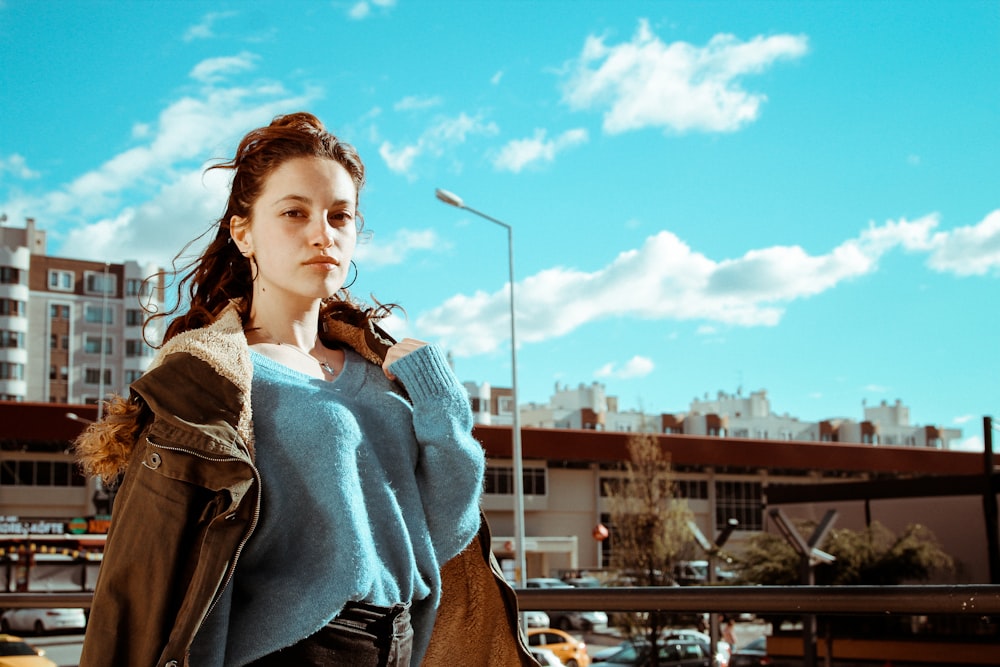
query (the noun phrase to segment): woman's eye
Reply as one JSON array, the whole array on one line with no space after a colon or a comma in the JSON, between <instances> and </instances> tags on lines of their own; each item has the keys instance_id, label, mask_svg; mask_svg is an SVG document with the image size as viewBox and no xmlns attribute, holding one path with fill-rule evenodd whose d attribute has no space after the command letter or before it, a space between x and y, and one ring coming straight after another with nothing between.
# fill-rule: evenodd
<instances>
[{"instance_id":1,"label":"woman's eye","mask_svg":"<svg viewBox=\"0 0 1000 667\"><path fill-rule=\"evenodd\" d=\"M286 211L281 214L285 217L296 218L305 217L305 214L301 210L295 209L291 209Z\"/></svg>"}]
</instances>

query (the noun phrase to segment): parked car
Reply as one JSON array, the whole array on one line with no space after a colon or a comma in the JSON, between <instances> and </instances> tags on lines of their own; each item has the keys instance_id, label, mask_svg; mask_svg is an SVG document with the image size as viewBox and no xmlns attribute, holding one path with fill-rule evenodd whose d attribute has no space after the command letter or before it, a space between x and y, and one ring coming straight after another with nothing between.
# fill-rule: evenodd
<instances>
[{"instance_id":1,"label":"parked car","mask_svg":"<svg viewBox=\"0 0 1000 667\"><path fill-rule=\"evenodd\" d=\"M525 620L525 624L527 628L546 628L550 626L550 619L547 613L540 611L525 611L523 613Z\"/></svg>"},{"instance_id":2,"label":"parked car","mask_svg":"<svg viewBox=\"0 0 1000 667\"><path fill-rule=\"evenodd\" d=\"M591 654L592 663L603 663L613 656L617 654L623 649L631 645L631 641L625 640L616 645L597 650Z\"/></svg>"},{"instance_id":3,"label":"parked car","mask_svg":"<svg viewBox=\"0 0 1000 667\"><path fill-rule=\"evenodd\" d=\"M562 663L568 667L589 667L591 660L587 652L586 643L561 630L550 628L546 629L530 629L526 631L529 647L539 647L547 649L555 654Z\"/></svg>"},{"instance_id":4,"label":"parked car","mask_svg":"<svg viewBox=\"0 0 1000 667\"><path fill-rule=\"evenodd\" d=\"M771 658L767 655L766 646L766 636L756 638L744 646L733 651L730 658L729 667L765 667L772 664Z\"/></svg>"},{"instance_id":5,"label":"parked car","mask_svg":"<svg viewBox=\"0 0 1000 667\"><path fill-rule=\"evenodd\" d=\"M56 608L50 609L28 608L19 608L6 610L0 617L0 629L3 633L18 632L31 632L37 634L42 634L53 631L84 630L86 625L86 618L82 608Z\"/></svg>"},{"instance_id":6,"label":"parked car","mask_svg":"<svg viewBox=\"0 0 1000 667\"><path fill-rule=\"evenodd\" d=\"M669 629L663 633L662 637L665 641L680 640L685 640L696 641L701 644L707 653L711 654L709 648L711 645L710 635L696 630L688 629ZM731 653L732 647L729 643L719 640L716 645L715 657L718 667L727 667Z\"/></svg>"},{"instance_id":7,"label":"parked car","mask_svg":"<svg viewBox=\"0 0 1000 667\"><path fill-rule=\"evenodd\" d=\"M56 663L44 656L44 652L37 649L29 644L19 637L7 634L0 634L0 667L58 667Z\"/></svg>"},{"instance_id":8,"label":"parked car","mask_svg":"<svg viewBox=\"0 0 1000 667\"><path fill-rule=\"evenodd\" d=\"M711 667L712 662L709 652L702 644L694 640L670 640L658 644L658 664L664 667ZM617 652L599 663L603 667L623 666L632 667L638 667L647 665L651 657L649 643L628 643Z\"/></svg>"},{"instance_id":9,"label":"parked car","mask_svg":"<svg viewBox=\"0 0 1000 667\"><path fill-rule=\"evenodd\" d=\"M608 626L608 617L605 612L599 611L547 610L550 626L566 631L572 631L576 630L585 632L606 630ZM555 588L566 589L576 587L557 578L529 578L526 582L526 588L538 588L551 589Z\"/></svg>"},{"instance_id":10,"label":"parked car","mask_svg":"<svg viewBox=\"0 0 1000 667\"><path fill-rule=\"evenodd\" d=\"M529 651L532 656L538 663L544 667L562 667L562 663L556 654L550 650L542 647L529 647Z\"/></svg>"}]
</instances>

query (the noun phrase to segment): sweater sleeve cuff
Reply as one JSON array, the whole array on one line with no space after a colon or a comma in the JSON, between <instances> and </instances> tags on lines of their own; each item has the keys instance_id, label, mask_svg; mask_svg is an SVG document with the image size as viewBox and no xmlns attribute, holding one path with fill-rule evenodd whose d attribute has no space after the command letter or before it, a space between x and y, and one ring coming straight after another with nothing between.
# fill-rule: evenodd
<instances>
[{"instance_id":1,"label":"sweater sleeve cuff","mask_svg":"<svg viewBox=\"0 0 1000 667\"><path fill-rule=\"evenodd\" d=\"M435 345L427 345L414 351L391 364L389 369L405 387L411 399L415 403L427 398L433 398L464 391L442 351Z\"/></svg>"}]
</instances>

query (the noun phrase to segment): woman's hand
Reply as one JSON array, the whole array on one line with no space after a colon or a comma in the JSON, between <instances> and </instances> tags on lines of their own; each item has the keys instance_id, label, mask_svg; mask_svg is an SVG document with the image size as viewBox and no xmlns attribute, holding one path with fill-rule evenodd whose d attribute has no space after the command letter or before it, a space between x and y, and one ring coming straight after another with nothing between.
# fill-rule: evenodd
<instances>
[{"instance_id":1,"label":"woman's hand","mask_svg":"<svg viewBox=\"0 0 1000 667\"><path fill-rule=\"evenodd\" d=\"M393 381L397 380L396 376L389 371L389 366L394 362L402 358L418 349L427 345L426 342L410 338L406 338L390 347L386 355L382 367L387 378Z\"/></svg>"}]
</instances>

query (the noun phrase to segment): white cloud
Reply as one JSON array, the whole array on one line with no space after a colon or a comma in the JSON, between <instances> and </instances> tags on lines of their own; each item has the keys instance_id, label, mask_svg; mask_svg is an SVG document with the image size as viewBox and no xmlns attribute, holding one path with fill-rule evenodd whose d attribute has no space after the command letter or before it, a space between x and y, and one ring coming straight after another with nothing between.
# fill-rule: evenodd
<instances>
[{"instance_id":1,"label":"white cloud","mask_svg":"<svg viewBox=\"0 0 1000 667\"><path fill-rule=\"evenodd\" d=\"M648 238L640 248L624 251L604 267L590 273L564 267L546 269L523 280L517 287L517 317L519 341L526 343L537 342L565 335L580 327L601 320L618 317L699 322L699 334L716 335L720 326L756 327L777 325L789 303L812 296L875 270L880 256L894 247L905 244L910 223L889 223L881 228L871 228L822 255L811 256L798 246L780 246L748 251L742 257L715 261L693 250L671 232L663 231ZM508 338L509 286L492 293L459 294L419 316L416 321L422 334L439 340L459 357L495 351Z\"/></svg>"},{"instance_id":2,"label":"white cloud","mask_svg":"<svg viewBox=\"0 0 1000 667\"><path fill-rule=\"evenodd\" d=\"M315 91L293 94L274 84L263 84L253 87L205 87L198 94L181 98L164 108L154 122L135 122L130 138L138 144L109 158L102 164L52 192L3 204L8 211L25 210L40 220L56 220L63 224L48 229L52 253L70 252L74 257L98 259L115 257L167 263L186 241L198 235L223 211L224 187L215 182L224 183L229 175L216 171L203 174L206 159L230 154L243 132L269 122L274 116L291 108L303 108L315 97ZM63 234L59 227L72 225L73 231ZM146 202L125 207L123 203L132 201Z\"/></svg>"},{"instance_id":3,"label":"white cloud","mask_svg":"<svg viewBox=\"0 0 1000 667\"><path fill-rule=\"evenodd\" d=\"M394 105L394 110L399 111L405 111L422 110L442 105L442 99L437 96L426 97L414 96L406 96Z\"/></svg>"},{"instance_id":4,"label":"white cloud","mask_svg":"<svg viewBox=\"0 0 1000 667\"><path fill-rule=\"evenodd\" d=\"M388 141L383 141L378 151L390 170L414 178L414 165L417 158L426 155L440 157L448 149L464 143L471 135L494 135L499 131L495 123L486 121L479 115L471 116L463 112L456 117L440 119L423 133L415 143L398 146Z\"/></svg>"},{"instance_id":5,"label":"white cloud","mask_svg":"<svg viewBox=\"0 0 1000 667\"><path fill-rule=\"evenodd\" d=\"M348 10L348 15L351 19L358 20L364 19L371 15L373 6L385 9L392 8L395 4L395 0L361 0L351 6Z\"/></svg>"},{"instance_id":6,"label":"white cloud","mask_svg":"<svg viewBox=\"0 0 1000 667\"><path fill-rule=\"evenodd\" d=\"M636 355L629 360L619 369L615 363L607 363L595 372L595 377L613 377L621 379L626 379L642 377L649 375L655 369L655 364L651 359L642 356Z\"/></svg>"},{"instance_id":7,"label":"white cloud","mask_svg":"<svg viewBox=\"0 0 1000 667\"><path fill-rule=\"evenodd\" d=\"M952 273L962 276L993 274L1000 277L1000 208L990 213L976 225L959 227L947 232L939 232L932 235L929 241L931 253L927 264L936 271Z\"/></svg>"},{"instance_id":8,"label":"white cloud","mask_svg":"<svg viewBox=\"0 0 1000 667\"><path fill-rule=\"evenodd\" d=\"M36 171L28 167L26 160L22 155L15 153L6 158L0 157L0 174L5 173L9 173L18 178L27 180L37 178L40 174Z\"/></svg>"},{"instance_id":9,"label":"white cloud","mask_svg":"<svg viewBox=\"0 0 1000 667\"><path fill-rule=\"evenodd\" d=\"M592 36L587 39L580 55L571 66L571 73L564 86L564 101L575 109L604 109L603 128L612 134L649 127L658 127L677 132L695 131L718 132L734 131L757 118L766 95L745 91L740 84L747 75L762 72L778 60L801 58L808 50L808 39L801 35L759 36L743 43L728 33L716 35L702 48L682 41L666 44L651 32L648 21L642 20L631 42L607 47L603 38Z\"/></svg>"},{"instance_id":10,"label":"white cloud","mask_svg":"<svg viewBox=\"0 0 1000 667\"><path fill-rule=\"evenodd\" d=\"M215 24L221 19L229 18L237 14L233 11L227 11L223 12L211 12L205 15L199 23L190 27L185 33L182 39L187 42L193 41L197 39L209 39L215 36L214 29Z\"/></svg>"},{"instance_id":11,"label":"white cloud","mask_svg":"<svg viewBox=\"0 0 1000 667\"><path fill-rule=\"evenodd\" d=\"M490 83L493 85L498 85L502 79L504 72L501 70L495 73L490 79Z\"/></svg>"},{"instance_id":12,"label":"white cloud","mask_svg":"<svg viewBox=\"0 0 1000 667\"><path fill-rule=\"evenodd\" d=\"M985 447L983 437L979 435L975 435L963 439L950 442L949 450L966 451L974 451L983 452Z\"/></svg>"},{"instance_id":13,"label":"white cloud","mask_svg":"<svg viewBox=\"0 0 1000 667\"><path fill-rule=\"evenodd\" d=\"M439 238L434 230L417 230L399 229L391 238L383 242L378 234L374 234L374 241L368 244L361 244L357 246L354 257L360 265L373 267L400 264L405 263L414 251L445 249L447 245Z\"/></svg>"},{"instance_id":14,"label":"white cloud","mask_svg":"<svg viewBox=\"0 0 1000 667\"><path fill-rule=\"evenodd\" d=\"M76 213L88 216L99 215L115 208L123 191L138 187L155 190L164 178L172 178L171 169L201 169L200 161L208 157L230 152L241 134L252 127L269 122L273 116L290 108L302 108L311 98L310 94L292 95L278 86L263 85L251 88L209 88L198 97L185 97L173 103L161 112L154 131L146 142L113 156L97 168L80 176L60 190L48 194L45 202L39 202L39 217L61 218Z\"/></svg>"},{"instance_id":15,"label":"white cloud","mask_svg":"<svg viewBox=\"0 0 1000 667\"><path fill-rule=\"evenodd\" d=\"M236 56L229 56L212 58L202 61L195 66L190 73L190 77L203 83L219 83L227 76L234 73L252 70L258 57L252 53L244 52Z\"/></svg>"},{"instance_id":16,"label":"white cloud","mask_svg":"<svg viewBox=\"0 0 1000 667\"><path fill-rule=\"evenodd\" d=\"M570 147L584 143L589 139L586 129L577 128L566 131L556 138L551 140L546 140L546 130L537 128L533 138L513 140L503 147L492 163L496 168L517 173L527 166L541 162L550 163L554 161L556 154Z\"/></svg>"},{"instance_id":17,"label":"white cloud","mask_svg":"<svg viewBox=\"0 0 1000 667\"><path fill-rule=\"evenodd\" d=\"M123 209L111 217L102 217L93 222L77 225L61 239L61 247L71 249L74 258L100 260L110 257L135 259L141 263L150 262L167 268L185 244L205 232L223 212L227 195L228 175L216 170L202 174L200 170L191 170L178 175L173 181L163 184L155 196L138 206ZM196 242L189 252L197 254L210 239L205 238L203 243Z\"/></svg>"},{"instance_id":18,"label":"white cloud","mask_svg":"<svg viewBox=\"0 0 1000 667\"><path fill-rule=\"evenodd\" d=\"M370 8L369 3L363 0L352 5L348 11L348 15L351 19L360 20L366 18L370 13Z\"/></svg>"},{"instance_id":19,"label":"white cloud","mask_svg":"<svg viewBox=\"0 0 1000 667\"><path fill-rule=\"evenodd\" d=\"M938 214L931 214L913 221L889 221L880 226L871 225L861 238L861 243L871 249L880 251L901 245L906 251L928 253L927 265L934 271L962 276L982 276L992 273L1000 277L1000 208L989 213L979 222L973 225L961 226L948 231L935 231L940 222Z\"/></svg>"}]
</instances>

